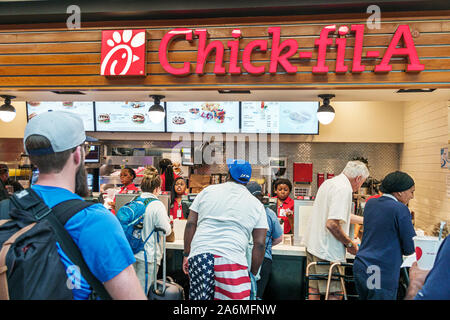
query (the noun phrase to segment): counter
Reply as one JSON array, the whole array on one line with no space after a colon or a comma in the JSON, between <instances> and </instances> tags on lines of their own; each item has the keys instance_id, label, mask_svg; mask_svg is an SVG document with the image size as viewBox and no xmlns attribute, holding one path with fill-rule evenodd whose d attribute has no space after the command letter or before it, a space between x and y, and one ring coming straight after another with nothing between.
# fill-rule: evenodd
<instances>
[{"instance_id":1,"label":"counter","mask_svg":"<svg viewBox=\"0 0 450 320\"><path fill-rule=\"evenodd\" d=\"M279 244L277 245L272 247L272 254L274 255L289 256L295 256L306 257L306 251L304 246L287 245ZM184 241L182 240L176 240L173 242L169 242L165 245L167 249L179 250L183 250L184 248ZM347 253L347 259L354 259L353 255Z\"/></svg>"},{"instance_id":2,"label":"counter","mask_svg":"<svg viewBox=\"0 0 450 320\"><path fill-rule=\"evenodd\" d=\"M265 291L263 300L304 300L306 292L305 281L304 277L306 269L306 252L304 246L296 246L279 244L272 248L273 257L271 277ZM183 286L187 296L189 285L189 281L186 275L182 271L182 263L183 259L182 252L184 248L184 240L177 239L173 242L166 243L167 255L167 274L173 277L176 282ZM354 259L353 255L347 254L347 259Z\"/></svg>"}]
</instances>

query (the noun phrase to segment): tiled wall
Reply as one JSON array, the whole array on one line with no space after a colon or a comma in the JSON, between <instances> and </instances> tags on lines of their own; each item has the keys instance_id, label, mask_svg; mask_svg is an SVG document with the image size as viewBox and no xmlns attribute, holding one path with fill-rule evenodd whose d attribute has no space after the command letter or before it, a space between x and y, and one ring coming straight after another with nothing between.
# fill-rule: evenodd
<instances>
[{"instance_id":1,"label":"tiled wall","mask_svg":"<svg viewBox=\"0 0 450 320\"><path fill-rule=\"evenodd\" d=\"M292 182L293 174L293 162L300 162L313 163L313 174L312 193L315 194L317 190L317 173L330 173L339 174L343 169L348 161L355 157L363 157L368 159L371 176L380 180L388 173L399 169L400 165L400 148L401 144L387 143L279 143L279 156L287 156L288 160L287 171L287 176ZM222 164L218 165L206 165L201 168L196 170L196 173L202 174L223 173L227 172L226 164ZM246 148L246 160L249 160L249 148L247 143ZM257 168L261 163L251 164ZM258 175L260 171L256 170L254 174Z\"/></svg>"}]
</instances>

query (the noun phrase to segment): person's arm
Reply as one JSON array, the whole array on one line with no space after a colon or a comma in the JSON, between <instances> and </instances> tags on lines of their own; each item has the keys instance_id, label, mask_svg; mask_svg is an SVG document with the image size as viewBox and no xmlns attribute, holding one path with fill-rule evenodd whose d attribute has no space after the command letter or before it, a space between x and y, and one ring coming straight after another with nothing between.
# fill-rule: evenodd
<instances>
[{"instance_id":1,"label":"person's arm","mask_svg":"<svg viewBox=\"0 0 450 320\"><path fill-rule=\"evenodd\" d=\"M362 225L363 223L363 218L362 216L354 215L356 214L351 214L350 219L350 223L353 224L358 224Z\"/></svg>"},{"instance_id":2,"label":"person's arm","mask_svg":"<svg viewBox=\"0 0 450 320\"><path fill-rule=\"evenodd\" d=\"M326 227L335 238L339 241L345 246L349 243L351 242L353 243L352 247L348 248L346 248L348 252L354 255L356 255L358 249L356 244L347 236L340 225L340 220L330 219L328 219L326 223Z\"/></svg>"},{"instance_id":3,"label":"person's arm","mask_svg":"<svg viewBox=\"0 0 450 320\"><path fill-rule=\"evenodd\" d=\"M103 284L113 300L148 300L136 275L133 265L130 265L120 273L116 276Z\"/></svg>"},{"instance_id":4,"label":"person's arm","mask_svg":"<svg viewBox=\"0 0 450 320\"><path fill-rule=\"evenodd\" d=\"M278 244L282 242L283 238L282 234L281 236L272 240L272 246L276 246Z\"/></svg>"},{"instance_id":5,"label":"person's arm","mask_svg":"<svg viewBox=\"0 0 450 320\"><path fill-rule=\"evenodd\" d=\"M187 220L184 235L184 248L183 253L185 254L189 254L191 249L191 243L196 231L198 218L198 213L192 210L190 210L189 216ZM183 270L185 274L188 274L188 259L185 255L183 258Z\"/></svg>"},{"instance_id":6,"label":"person's arm","mask_svg":"<svg viewBox=\"0 0 450 320\"><path fill-rule=\"evenodd\" d=\"M409 210L404 206L404 211L399 213L398 222L398 232L400 239L401 250L403 255L410 255L415 252L415 248L413 238L416 234L414 227L412 223L411 216Z\"/></svg>"},{"instance_id":7,"label":"person's arm","mask_svg":"<svg viewBox=\"0 0 450 320\"><path fill-rule=\"evenodd\" d=\"M163 229L167 237L171 234L172 230L170 223L170 220L166 210L166 208L161 202L156 204L159 206L157 207L155 223L154 227L156 228Z\"/></svg>"},{"instance_id":8,"label":"person's arm","mask_svg":"<svg viewBox=\"0 0 450 320\"><path fill-rule=\"evenodd\" d=\"M417 262L414 262L411 267L409 271L409 285L404 299L407 300L413 300L417 294L424 284L426 278L429 272L429 270L423 270L419 268L418 269Z\"/></svg>"},{"instance_id":9,"label":"person's arm","mask_svg":"<svg viewBox=\"0 0 450 320\"><path fill-rule=\"evenodd\" d=\"M257 228L259 229L253 229L252 235L253 237L253 243L252 256L251 269L250 271L256 276L261 265L263 261L265 252L265 241L267 229L261 229Z\"/></svg>"},{"instance_id":10,"label":"person's arm","mask_svg":"<svg viewBox=\"0 0 450 320\"><path fill-rule=\"evenodd\" d=\"M272 217L272 246L274 246L282 242L283 238L283 230L276 215L272 210L270 213L270 214Z\"/></svg>"}]
</instances>

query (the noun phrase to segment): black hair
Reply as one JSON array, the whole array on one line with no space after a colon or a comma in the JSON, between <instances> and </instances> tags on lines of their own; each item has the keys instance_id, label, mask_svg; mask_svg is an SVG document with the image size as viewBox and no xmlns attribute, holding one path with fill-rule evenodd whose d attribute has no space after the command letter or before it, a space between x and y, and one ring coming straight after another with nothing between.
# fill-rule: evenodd
<instances>
[{"instance_id":1,"label":"black hair","mask_svg":"<svg viewBox=\"0 0 450 320\"><path fill-rule=\"evenodd\" d=\"M165 173L165 191L167 191L171 190L174 183L174 174L173 167L172 163L170 159L164 158L159 162L159 166L161 170L161 175Z\"/></svg>"},{"instance_id":2,"label":"black hair","mask_svg":"<svg viewBox=\"0 0 450 320\"><path fill-rule=\"evenodd\" d=\"M125 170L129 171L129 173L132 177L133 181L136 177L136 174L134 170L135 169L133 169L129 167L124 167L123 170Z\"/></svg>"},{"instance_id":3,"label":"black hair","mask_svg":"<svg viewBox=\"0 0 450 320\"><path fill-rule=\"evenodd\" d=\"M274 181L273 185L273 189L276 190L278 185L284 184L288 186L290 193L292 190L292 186L291 182L287 179L282 178L278 178L278 179Z\"/></svg>"},{"instance_id":4,"label":"black hair","mask_svg":"<svg viewBox=\"0 0 450 320\"><path fill-rule=\"evenodd\" d=\"M171 190L171 192L170 197L171 195L170 203L170 207L172 207L176 198L176 196L175 185L178 180L183 180L185 183L187 189L187 183L185 179L183 177L179 176L174 181Z\"/></svg>"}]
</instances>

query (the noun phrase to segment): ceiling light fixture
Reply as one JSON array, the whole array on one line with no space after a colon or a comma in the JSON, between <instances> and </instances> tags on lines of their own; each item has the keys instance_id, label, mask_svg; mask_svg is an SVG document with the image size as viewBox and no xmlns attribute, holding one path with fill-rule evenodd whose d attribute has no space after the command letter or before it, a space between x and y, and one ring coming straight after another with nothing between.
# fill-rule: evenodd
<instances>
[{"instance_id":1,"label":"ceiling light fixture","mask_svg":"<svg viewBox=\"0 0 450 320\"><path fill-rule=\"evenodd\" d=\"M15 119L16 115L16 111L14 107L11 104L11 99L17 98L15 96L5 95L1 95L0 97L4 98L5 99L5 103L1 106L0 107L0 120L4 121L5 122L10 122Z\"/></svg>"},{"instance_id":2,"label":"ceiling light fixture","mask_svg":"<svg viewBox=\"0 0 450 320\"><path fill-rule=\"evenodd\" d=\"M164 119L165 115L165 109L160 104L160 100L166 97L162 95L150 95L150 97L154 99L154 105L152 105L149 109L148 114L151 122L155 123L159 123Z\"/></svg>"},{"instance_id":3,"label":"ceiling light fixture","mask_svg":"<svg viewBox=\"0 0 450 320\"><path fill-rule=\"evenodd\" d=\"M322 94L318 96L319 98L323 99L323 104L318 108L317 115L318 119L321 124L326 125L330 123L334 120L335 115L335 111L333 107L330 104L330 99L335 97L335 95L333 94Z\"/></svg>"}]
</instances>

